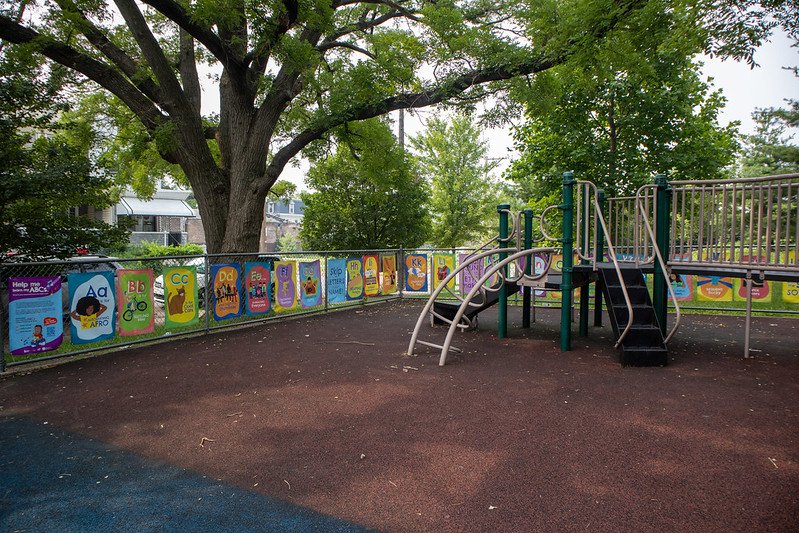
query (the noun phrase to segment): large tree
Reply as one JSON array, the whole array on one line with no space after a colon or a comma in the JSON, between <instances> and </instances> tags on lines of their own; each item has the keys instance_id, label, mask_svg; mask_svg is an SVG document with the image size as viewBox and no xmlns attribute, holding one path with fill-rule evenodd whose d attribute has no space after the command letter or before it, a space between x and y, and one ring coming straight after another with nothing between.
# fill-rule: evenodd
<instances>
[{"instance_id":1,"label":"large tree","mask_svg":"<svg viewBox=\"0 0 799 533\"><path fill-rule=\"evenodd\" d=\"M796 141L796 134L792 132L799 128L799 100L788 100L788 108L776 108L758 109L753 115L757 128L755 134L745 137L745 148L741 162L741 175L746 176L764 176L794 173L799 172L799 145Z\"/></svg>"},{"instance_id":2,"label":"large tree","mask_svg":"<svg viewBox=\"0 0 799 533\"><path fill-rule=\"evenodd\" d=\"M497 161L488 158L488 147L486 141L481 139L479 129L469 116L460 114L448 121L438 116L427 122L425 131L411 140L422 172L431 184L432 245L449 249L474 242L486 232L489 218L492 229L496 224L496 184L492 182L491 173L498 165Z\"/></svg>"},{"instance_id":3,"label":"large tree","mask_svg":"<svg viewBox=\"0 0 799 533\"><path fill-rule=\"evenodd\" d=\"M516 1L512 0L268 0L257 2L206 0L115 0L113 7L101 0L54 0L50 2L3 2L0 11L0 38L73 69L115 96L136 117L163 160L180 166L194 192L205 227L208 249L213 252L257 250L265 196L292 158L333 129L348 122L375 117L397 109L427 106L460 98L480 98L482 90L498 91L512 78L542 72L586 52L644 8L676 10L710 30L747 37L740 42L726 38L732 55L744 55L769 28L731 0L707 0L696 7L687 1L619 0ZM218 68L219 116L202 117L200 71L204 63ZM723 15L707 17L711 10Z\"/></svg>"},{"instance_id":4,"label":"large tree","mask_svg":"<svg viewBox=\"0 0 799 533\"><path fill-rule=\"evenodd\" d=\"M418 175L409 156L397 143L389 128L377 119L345 125L336 131L337 145L335 153L320 160L309 171L306 182L315 192L302 194L305 207L301 236L305 248L313 250L379 249L404 247L415 248L424 243L429 233L430 225L427 203L429 193L426 182Z\"/></svg>"}]
</instances>

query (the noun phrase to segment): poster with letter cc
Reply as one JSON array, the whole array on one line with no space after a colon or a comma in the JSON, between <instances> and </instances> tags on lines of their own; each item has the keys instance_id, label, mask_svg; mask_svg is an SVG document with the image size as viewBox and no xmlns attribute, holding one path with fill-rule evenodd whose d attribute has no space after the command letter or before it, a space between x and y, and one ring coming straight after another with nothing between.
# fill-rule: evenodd
<instances>
[{"instance_id":1,"label":"poster with letter cc","mask_svg":"<svg viewBox=\"0 0 799 533\"><path fill-rule=\"evenodd\" d=\"M163 273L165 318L165 325L167 329L173 329L181 327L195 325L199 322L198 301L198 291L195 266L167 267Z\"/></svg>"}]
</instances>

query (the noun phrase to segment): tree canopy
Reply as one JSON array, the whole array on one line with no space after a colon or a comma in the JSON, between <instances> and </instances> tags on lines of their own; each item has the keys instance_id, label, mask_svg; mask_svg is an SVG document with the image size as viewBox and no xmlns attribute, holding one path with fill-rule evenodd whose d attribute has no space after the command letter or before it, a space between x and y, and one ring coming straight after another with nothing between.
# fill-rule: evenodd
<instances>
[{"instance_id":1,"label":"tree canopy","mask_svg":"<svg viewBox=\"0 0 799 533\"><path fill-rule=\"evenodd\" d=\"M337 131L338 147L335 153L315 164L309 171L306 183L317 192L302 194L305 208L301 235L304 247L312 250L379 249L404 247L415 248L424 243L429 233L429 215L427 209L428 187L415 170L409 157L399 145L388 127L376 118L364 122L349 124Z\"/></svg>"},{"instance_id":2,"label":"tree canopy","mask_svg":"<svg viewBox=\"0 0 799 533\"><path fill-rule=\"evenodd\" d=\"M497 162L487 158L488 148L485 140L481 140L479 130L470 117L462 114L453 117L451 121L436 117L428 121L424 132L410 140L415 150L422 175L430 182L431 192L430 204L432 223L431 243L436 247L451 248L473 243L487 232L487 226L492 227L496 225L497 186L492 181L490 174L497 166Z\"/></svg>"},{"instance_id":3,"label":"tree canopy","mask_svg":"<svg viewBox=\"0 0 799 533\"><path fill-rule=\"evenodd\" d=\"M745 149L741 162L741 175L746 176L763 176L793 173L799 172L799 145L795 140L796 135L791 133L791 129L799 129L799 100L788 100L788 108L770 108L757 110L753 115L757 128L756 133L745 137Z\"/></svg>"},{"instance_id":4,"label":"tree canopy","mask_svg":"<svg viewBox=\"0 0 799 533\"><path fill-rule=\"evenodd\" d=\"M758 10L738 9L741 3L730 0L568 0L564 1L470 0L269 0L257 2L209 0L114 0L55 0L41 3L3 1L0 8L0 39L73 70L114 96L117 107L135 118L139 132L128 132L122 141L146 146L166 162L180 166L197 199L210 252L257 250L265 197L292 159L344 123L380 116L393 110L447 103L470 102L526 82L524 78L570 61L584 61L597 46L640 12L671 11L700 27L706 50L736 57L751 57L751 48L770 32L770 21ZM219 115L202 116L200 72L212 68L220 104ZM793 4L768 0L771 10Z\"/></svg>"}]
</instances>

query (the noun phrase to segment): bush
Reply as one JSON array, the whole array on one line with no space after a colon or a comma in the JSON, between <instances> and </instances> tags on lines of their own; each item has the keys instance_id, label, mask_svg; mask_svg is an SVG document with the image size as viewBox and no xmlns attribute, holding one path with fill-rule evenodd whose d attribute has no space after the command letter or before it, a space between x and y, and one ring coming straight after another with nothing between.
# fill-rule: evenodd
<instances>
[{"instance_id":1,"label":"bush","mask_svg":"<svg viewBox=\"0 0 799 533\"><path fill-rule=\"evenodd\" d=\"M155 243L148 242L144 242L139 244L129 246L125 253L120 256L123 258L140 258L174 256L196 256L203 255L205 252L202 246L195 244L186 244L178 246L166 246ZM152 269L155 277L161 275L164 266L164 262L160 260L144 260L139 262L127 262L123 263L125 268L133 268ZM180 263L184 263L187 261L181 260Z\"/></svg>"}]
</instances>

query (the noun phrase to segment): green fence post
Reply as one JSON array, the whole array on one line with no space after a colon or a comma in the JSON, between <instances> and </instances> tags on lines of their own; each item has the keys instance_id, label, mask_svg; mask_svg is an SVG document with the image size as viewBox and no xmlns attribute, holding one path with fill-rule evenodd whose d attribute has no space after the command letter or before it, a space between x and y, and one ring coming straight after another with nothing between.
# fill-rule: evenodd
<instances>
[{"instance_id":1,"label":"green fence post","mask_svg":"<svg viewBox=\"0 0 799 533\"><path fill-rule=\"evenodd\" d=\"M665 175L660 174L655 177L656 191L656 245L665 262L669 260L669 243L671 203L672 190L668 183ZM667 307L668 303L667 294L668 273L662 270L658 261L656 260L653 279L653 305L660 328L665 337L667 330Z\"/></svg>"},{"instance_id":2,"label":"green fence post","mask_svg":"<svg viewBox=\"0 0 799 533\"><path fill-rule=\"evenodd\" d=\"M524 230L524 247L529 250L532 246L532 233L533 211L530 207L523 210L525 223ZM523 328L530 328L530 313L532 288L528 286L523 286L523 313L522 322ZM525 274L529 276L533 273L533 265L535 258L532 256L527 256L525 261Z\"/></svg>"},{"instance_id":3,"label":"green fence post","mask_svg":"<svg viewBox=\"0 0 799 533\"><path fill-rule=\"evenodd\" d=\"M560 346L562 351L569 351L571 344L571 312L573 292L572 281L573 259L573 209L574 186L576 182L573 177L573 172L563 172L563 203L559 206L563 213L563 235L561 240L562 244L562 281L561 285L562 297Z\"/></svg>"},{"instance_id":4,"label":"green fence post","mask_svg":"<svg viewBox=\"0 0 799 533\"><path fill-rule=\"evenodd\" d=\"M594 309L594 327L602 327L602 297L604 289L602 285L601 277L597 277L595 284ZM597 262L604 262L604 240L605 236L600 224L595 230L597 233ZM598 189L598 199L600 215L604 217L605 199L605 193L603 189Z\"/></svg>"},{"instance_id":5,"label":"green fence post","mask_svg":"<svg viewBox=\"0 0 799 533\"><path fill-rule=\"evenodd\" d=\"M502 339L507 337L507 289L503 282L499 290L498 311L498 337ZM497 208L499 215L499 247L504 248L508 246L508 211L510 208L510 204L500 204ZM507 252L499 253L499 262L507 258ZM507 275L507 267L503 267L500 272L504 275Z\"/></svg>"}]
</instances>

